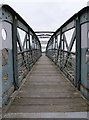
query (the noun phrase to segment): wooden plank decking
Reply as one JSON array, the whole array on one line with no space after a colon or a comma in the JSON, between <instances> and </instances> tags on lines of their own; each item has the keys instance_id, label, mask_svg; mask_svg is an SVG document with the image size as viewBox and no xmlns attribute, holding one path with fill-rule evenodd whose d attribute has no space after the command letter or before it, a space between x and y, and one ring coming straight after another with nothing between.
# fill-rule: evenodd
<instances>
[{"instance_id":1,"label":"wooden plank decking","mask_svg":"<svg viewBox=\"0 0 89 120\"><path fill-rule=\"evenodd\" d=\"M6 114L7 117L9 112L10 113L9 118L12 112L13 113L11 117L15 116L14 112L15 113L17 113L17 116L21 117L21 114L23 117L23 113L31 114L33 113L51 113L68 112L87 112L87 105L85 101L81 96L80 92L75 88L70 83L63 74L58 68L50 59L45 56L42 56L37 62L32 69L26 79L26 81L18 93L7 112L7 116ZM46 117L47 114L44 116ZM34 115L33 115L34 117L36 116Z\"/></svg>"}]
</instances>

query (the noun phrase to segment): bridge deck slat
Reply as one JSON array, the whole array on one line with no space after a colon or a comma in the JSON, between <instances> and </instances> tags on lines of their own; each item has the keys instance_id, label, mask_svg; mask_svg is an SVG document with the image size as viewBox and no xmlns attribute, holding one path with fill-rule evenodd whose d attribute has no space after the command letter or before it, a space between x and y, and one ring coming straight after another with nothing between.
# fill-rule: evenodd
<instances>
[{"instance_id":1,"label":"bridge deck slat","mask_svg":"<svg viewBox=\"0 0 89 120\"><path fill-rule=\"evenodd\" d=\"M71 84L62 73L58 68L50 59L45 56L42 56L37 62L34 66L26 79L26 81L24 85L23 85L21 89L18 93L18 94L12 103L10 107L7 112L8 113L23 113L44 112L83 112L87 111L87 105L85 101L81 96L80 92L74 88Z\"/></svg>"}]
</instances>

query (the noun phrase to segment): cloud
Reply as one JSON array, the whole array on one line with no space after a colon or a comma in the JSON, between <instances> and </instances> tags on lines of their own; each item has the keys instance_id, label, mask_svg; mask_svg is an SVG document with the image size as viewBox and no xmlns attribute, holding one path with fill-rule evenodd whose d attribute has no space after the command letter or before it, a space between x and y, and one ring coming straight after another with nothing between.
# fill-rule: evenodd
<instances>
[{"instance_id":1,"label":"cloud","mask_svg":"<svg viewBox=\"0 0 89 120\"><path fill-rule=\"evenodd\" d=\"M58 28L68 19L74 14L77 12L87 4L87 0L58 0L12 0L14 1L10 0L1 0L4 2L2 3L6 3L9 4L13 9L14 7L14 10L20 14L24 19L33 29L33 30L37 31L38 30L49 30L54 31Z\"/></svg>"},{"instance_id":2,"label":"cloud","mask_svg":"<svg viewBox=\"0 0 89 120\"><path fill-rule=\"evenodd\" d=\"M86 6L87 4L87 0L0 0L0 4L1 3L9 4L12 8L14 8L15 11L22 16L25 21L31 26L34 31L55 31L67 20L82 8ZM69 40L69 37L68 38Z\"/></svg>"}]
</instances>

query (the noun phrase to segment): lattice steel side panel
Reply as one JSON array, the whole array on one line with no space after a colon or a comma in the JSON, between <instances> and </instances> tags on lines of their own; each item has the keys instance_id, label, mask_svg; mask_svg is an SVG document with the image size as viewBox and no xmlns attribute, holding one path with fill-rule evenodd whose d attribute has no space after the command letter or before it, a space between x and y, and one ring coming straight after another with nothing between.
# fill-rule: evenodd
<instances>
[{"instance_id":1,"label":"lattice steel side panel","mask_svg":"<svg viewBox=\"0 0 89 120\"><path fill-rule=\"evenodd\" d=\"M5 30L3 31L4 33L2 35L2 59L1 57L2 61L2 93L3 103L1 104L5 104L7 100L9 95L13 92L14 88L13 83L13 69L12 54L12 25L11 24L6 22L2 22L2 30Z\"/></svg>"}]
</instances>

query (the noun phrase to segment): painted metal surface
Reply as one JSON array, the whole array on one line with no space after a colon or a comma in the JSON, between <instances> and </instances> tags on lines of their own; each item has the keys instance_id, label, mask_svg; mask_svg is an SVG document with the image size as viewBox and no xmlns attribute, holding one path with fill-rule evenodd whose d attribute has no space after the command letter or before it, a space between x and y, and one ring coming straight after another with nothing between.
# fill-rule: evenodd
<instances>
[{"instance_id":1,"label":"painted metal surface","mask_svg":"<svg viewBox=\"0 0 89 120\"><path fill-rule=\"evenodd\" d=\"M27 23L9 6L7 5L2 5L0 9L0 31L1 36L0 41L0 107L1 109L3 104L4 106L7 102L9 97L14 91L15 90L19 88L20 83L26 75L30 70L37 60L40 58L41 54L41 45L39 40L35 33ZM32 45L30 44L31 40L30 41L30 36L34 37ZM23 41L21 35L25 34ZM21 30L24 33L20 33Z\"/></svg>"},{"instance_id":2,"label":"painted metal surface","mask_svg":"<svg viewBox=\"0 0 89 120\"><path fill-rule=\"evenodd\" d=\"M74 85L78 89L79 89L86 99L89 101L89 51L88 53L89 49L89 7L86 7L84 8L73 16L68 20L53 34L48 42L46 50L46 55L54 61L60 68L70 80ZM57 42L58 46L59 47L54 47ZM70 33L68 36L68 32ZM56 41L53 40L56 39ZM71 40L70 38L71 35Z\"/></svg>"},{"instance_id":3,"label":"painted metal surface","mask_svg":"<svg viewBox=\"0 0 89 120\"><path fill-rule=\"evenodd\" d=\"M48 37L49 39L50 35L52 35L49 41L48 42L46 49L46 55L55 62L70 80L74 85L76 87L77 87L89 102L89 7L84 8L73 16L59 28L56 32L52 32L48 31L47 32L41 31L35 33L29 25L21 18L19 14L14 11L10 6L6 5L1 5L0 10L0 62L0 109L1 109L3 105L7 104L8 99L11 94L16 90L19 88L20 84L23 79L31 69L32 67L40 57L41 55L41 45L39 39L41 37ZM66 38L71 35L71 38ZM39 34L38 36L37 38L37 34Z\"/></svg>"},{"instance_id":4,"label":"painted metal surface","mask_svg":"<svg viewBox=\"0 0 89 120\"><path fill-rule=\"evenodd\" d=\"M46 52L46 47L48 42L50 38L53 34L55 32L49 31L39 31L37 32L38 31L35 32L39 39L41 44L42 50L42 52Z\"/></svg>"},{"instance_id":5,"label":"painted metal surface","mask_svg":"<svg viewBox=\"0 0 89 120\"><path fill-rule=\"evenodd\" d=\"M2 51L2 39L1 34L3 33L0 32L0 120L2 117L2 59L1 58L2 54L1 49ZM1 21L2 23L1 17L2 19L2 9L0 9L0 31L2 30L1 27L2 29L2 24Z\"/></svg>"}]
</instances>

